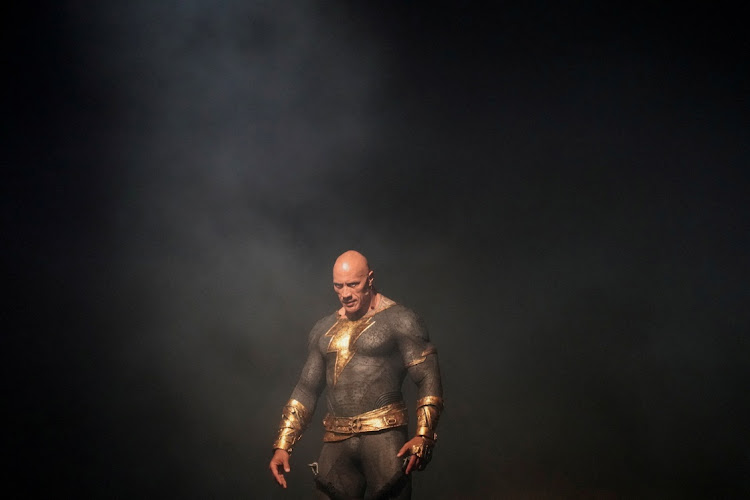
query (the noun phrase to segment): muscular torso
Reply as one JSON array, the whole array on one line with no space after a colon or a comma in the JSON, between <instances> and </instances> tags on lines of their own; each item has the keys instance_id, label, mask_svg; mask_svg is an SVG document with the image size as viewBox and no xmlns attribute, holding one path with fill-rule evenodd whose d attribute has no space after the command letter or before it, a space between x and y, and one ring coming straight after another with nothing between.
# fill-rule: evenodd
<instances>
[{"instance_id":1,"label":"muscular torso","mask_svg":"<svg viewBox=\"0 0 750 500\"><path fill-rule=\"evenodd\" d=\"M327 388L327 401L328 411L337 416L351 416L363 413L393 402L401 400L401 387L407 372L418 385L418 392L427 395L440 395L441 391L436 356L431 354L427 363L422 356L430 347L428 333L422 321L413 311L399 304L394 304L374 314L353 322L335 313L320 320L311 331L308 358L299 382L292 396L305 404L314 406L317 397L323 388Z\"/></svg>"}]
</instances>

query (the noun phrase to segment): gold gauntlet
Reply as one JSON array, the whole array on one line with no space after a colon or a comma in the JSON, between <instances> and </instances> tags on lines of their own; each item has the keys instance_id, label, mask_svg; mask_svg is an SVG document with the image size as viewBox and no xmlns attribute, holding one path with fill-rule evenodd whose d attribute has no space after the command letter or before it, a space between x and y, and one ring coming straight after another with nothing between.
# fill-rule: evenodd
<instances>
[{"instance_id":1,"label":"gold gauntlet","mask_svg":"<svg viewBox=\"0 0 750 500\"><path fill-rule=\"evenodd\" d=\"M283 409L277 438L273 444L273 449L281 449L286 451L291 454L293 446L301 437L304 430L307 426L311 417L310 412L298 401L294 399L290 399Z\"/></svg>"},{"instance_id":2,"label":"gold gauntlet","mask_svg":"<svg viewBox=\"0 0 750 500\"><path fill-rule=\"evenodd\" d=\"M421 459L425 459L429 460L431 456L432 446L435 442L431 442L424 438L423 439L423 443L418 445L412 445L410 449L410 453L416 456Z\"/></svg>"},{"instance_id":3,"label":"gold gauntlet","mask_svg":"<svg viewBox=\"0 0 750 500\"><path fill-rule=\"evenodd\" d=\"M433 441L437 439L436 429L438 424L440 414L443 409L443 398L435 396L428 396L417 400L417 407L416 416L417 422L416 431L416 435L424 437Z\"/></svg>"}]
</instances>

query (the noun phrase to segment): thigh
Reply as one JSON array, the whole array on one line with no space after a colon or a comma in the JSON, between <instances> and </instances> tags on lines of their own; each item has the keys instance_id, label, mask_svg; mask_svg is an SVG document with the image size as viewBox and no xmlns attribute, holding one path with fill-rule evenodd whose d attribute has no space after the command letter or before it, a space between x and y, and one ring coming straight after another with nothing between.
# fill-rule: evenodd
<instances>
[{"instance_id":1,"label":"thigh","mask_svg":"<svg viewBox=\"0 0 750 500\"><path fill-rule=\"evenodd\" d=\"M406 499L410 498L411 486L410 476L406 476L403 471L403 459L396 456L399 450L407 440L407 434L406 427L402 427L374 433L370 433L361 435L360 453L363 471L367 485L367 493L366 498L389 498Z\"/></svg>"},{"instance_id":2,"label":"thigh","mask_svg":"<svg viewBox=\"0 0 750 500\"><path fill-rule=\"evenodd\" d=\"M358 454L359 438L355 436L344 441L332 443L324 443L318 461L318 474L316 478L316 485L322 498L339 499L362 498L365 490L365 478L362 472Z\"/></svg>"}]
</instances>

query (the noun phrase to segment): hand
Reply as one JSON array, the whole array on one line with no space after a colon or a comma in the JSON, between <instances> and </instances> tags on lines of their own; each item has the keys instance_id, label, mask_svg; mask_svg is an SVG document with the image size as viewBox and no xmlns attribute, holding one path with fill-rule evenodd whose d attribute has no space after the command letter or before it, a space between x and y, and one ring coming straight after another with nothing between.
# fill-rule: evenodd
<instances>
[{"instance_id":1,"label":"hand","mask_svg":"<svg viewBox=\"0 0 750 500\"><path fill-rule=\"evenodd\" d=\"M427 438L420 436L413 438L404 444L397 455L399 457L406 455L411 455L404 473L408 475L413 470L424 470L431 458L432 448L436 442Z\"/></svg>"},{"instance_id":2,"label":"hand","mask_svg":"<svg viewBox=\"0 0 750 500\"><path fill-rule=\"evenodd\" d=\"M289 454L287 451L280 449L276 449L270 463L269 467L274 477L280 486L287 489L287 484L284 475L280 470L283 467L284 472L290 472L289 459Z\"/></svg>"}]
</instances>

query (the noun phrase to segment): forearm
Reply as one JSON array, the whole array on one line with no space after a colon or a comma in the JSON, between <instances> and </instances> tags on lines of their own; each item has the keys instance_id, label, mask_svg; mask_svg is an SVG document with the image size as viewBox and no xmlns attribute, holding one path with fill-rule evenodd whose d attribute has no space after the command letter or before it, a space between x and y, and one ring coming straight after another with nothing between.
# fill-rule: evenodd
<instances>
[{"instance_id":1,"label":"forearm","mask_svg":"<svg viewBox=\"0 0 750 500\"><path fill-rule=\"evenodd\" d=\"M318 396L322 391L325 378L324 364L318 353L312 351L301 373L300 378L291 395L290 399L283 408L277 437L273 444L274 449L282 449L291 454L293 446L300 439L314 412Z\"/></svg>"},{"instance_id":2,"label":"forearm","mask_svg":"<svg viewBox=\"0 0 750 500\"><path fill-rule=\"evenodd\" d=\"M301 437L311 418L312 414L304 405L295 399L290 399L282 410L282 414L277 437L273 444L273 449L281 449L291 454L293 447Z\"/></svg>"},{"instance_id":3,"label":"forearm","mask_svg":"<svg viewBox=\"0 0 750 500\"><path fill-rule=\"evenodd\" d=\"M437 428L440 416L443 410L443 401L442 397L432 396L421 398L417 401L416 420L417 421L415 434L433 441L437 441Z\"/></svg>"},{"instance_id":4,"label":"forearm","mask_svg":"<svg viewBox=\"0 0 750 500\"><path fill-rule=\"evenodd\" d=\"M317 399L319 394L315 389L315 388L301 381L293 388L290 398L298 401L308 409L311 414L314 413L317 403Z\"/></svg>"},{"instance_id":5,"label":"forearm","mask_svg":"<svg viewBox=\"0 0 750 500\"><path fill-rule=\"evenodd\" d=\"M440 416L443 410L443 394L437 352L432 352L421 362L410 367L409 372L417 387L416 419L417 417L416 435L435 441L437 437L436 431Z\"/></svg>"},{"instance_id":6,"label":"forearm","mask_svg":"<svg viewBox=\"0 0 750 500\"><path fill-rule=\"evenodd\" d=\"M417 389L417 399L421 399L429 396L433 396L442 398L443 394L442 384L437 352L433 351L420 362L410 367L408 372L410 377L415 384Z\"/></svg>"}]
</instances>

